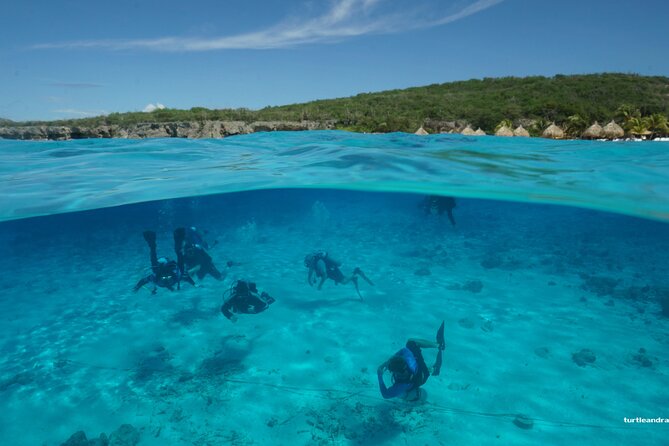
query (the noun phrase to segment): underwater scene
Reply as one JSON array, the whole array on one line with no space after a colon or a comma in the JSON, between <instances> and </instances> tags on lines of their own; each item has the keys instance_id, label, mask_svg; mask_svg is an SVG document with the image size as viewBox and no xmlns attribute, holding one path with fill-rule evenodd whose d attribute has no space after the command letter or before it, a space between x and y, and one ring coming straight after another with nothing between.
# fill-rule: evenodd
<instances>
[{"instance_id":1,"label":"underwater scene","mask_svg":"<svg viewBox=\"0 0 669 446\"><path fill-rule=\"evenodd\" d=\"M451 135L357 135L344 132L280 132L210 140L179 140L31 142L0 141L1 168L0 277L0 445L335 445L622 444L665 445L669 424L628 422L624 419L669 418L667 403L669 328L669 143L621 143L527 140Z\"/></svg>"}]
</instances>

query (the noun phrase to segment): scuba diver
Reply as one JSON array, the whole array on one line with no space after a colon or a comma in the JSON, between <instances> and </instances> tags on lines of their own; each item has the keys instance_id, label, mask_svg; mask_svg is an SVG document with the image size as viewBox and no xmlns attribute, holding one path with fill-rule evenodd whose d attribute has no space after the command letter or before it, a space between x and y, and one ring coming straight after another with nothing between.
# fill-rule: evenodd
<instances>
[{"instance_id":1,"label":"scuba diver","mask_svg":"<svg viewBox=\"0 0 669 446\"><path fill-rule=\"evenodd\" d=\"M268 309L270 305L275 302L275 299L265 292L259 293L255 283L244 280L237 280L224 295L229 295L220 309L223 315L234 323L238 320L236 314L255 314L260 313Z\"/></svg>"},{"instance_id":2,"label":"scuba diver","mask_svg":"<svg viewBox=\"0 0 669 446\"><path fill-rule=\"evenodd\" d=\"M150 256L152 273L142 279L134 286L133 291L137 292L141 288L148 283L153 283L154 287L151 293L156 294L157 287L163 287L173 291L176 285L176 289L180 289L180 284L182 280L194 285L196 284L184 268L184 260L183 247L185 235L185 228L177 228L174 232L174 248L178 261L170 260L164 257L158 258L156 252L156 234L152 231L146 231L142 234L150 249Z\"/></svg>"},{"instance_id":3,"label":"scuba diver","mask_svg":"<svg viewBox=\"0 0 669 446\"><path fill-rule=\"evenodd\" d=\"M406 346L378 367L377 374L380 391L384 399L399 397L412 402L426 399L426 393L421 387L431 375L423 357L421 348L438 348L437 357L432 372L433 377L439 375L442 363L442 353L445 348L444 333L444 321L442 323L436 334L436 342L412 338L407 341ZM392 374L392 386L386 387L383 376L386 369Z\"/></svg>"},{"instance_id":4,"label":"scuba diver","mask_svg":"<svg viewBox=\"0 0 669 446\"><path fill-rule=\"evenodd\" d=\"M363 300L362 296L359 290L358 281L358 276L362 277L370 285L374 286L371 280L364 274L360 268L356 267L350 277L345 277L339 268L342 263L334 259L325 251L317 251L306 256L304 260L304 264L308 269L308 275L307 277L309 285L312 286L320 279L317 289L321 291L323 283L328 279L332 279L337 284L346 284L350 282L354 283L358 295L361 301Z\"/></svg>"},{"instance_id":5,"label":"scuba diver","mask_svg":"<svg viewBox=\"0 0 669 446\"><path fill-rule=\"evenodd\" d=\"M424 210L426 215L430 215L435 211L440 216L446 212L449 220L453 226L457 226L452 211L456 206L456 202L454 197L432 195L428 195L423 201L421 205Z\"/></svg>"},{"instance_id":6,"label":"scuba diver","mask_svg":"<svg viewBox=\"0 0 669 446\"><path fill-rule=\"evenodd\" d=\"M223 280L223 275L215 266L211 257L206 250L211 247L204 238L204 234L194 226L186 228L184 250L184 262L186 267L189 272L197 269L196 276L201 280L208 274L218 280ZM218 244L215 240L212 246ZM228 262L228 266L231 266L231 262Z\"/></svg>"}]
</instances>

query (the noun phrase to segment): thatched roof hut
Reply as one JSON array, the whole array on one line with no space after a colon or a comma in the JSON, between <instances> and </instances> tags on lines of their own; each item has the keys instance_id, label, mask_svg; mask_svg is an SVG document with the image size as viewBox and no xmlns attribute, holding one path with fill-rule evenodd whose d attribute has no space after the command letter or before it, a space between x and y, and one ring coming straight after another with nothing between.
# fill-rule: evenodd
<instances>
[{"instance_id":1,"label":"thatched roof hut","mask_svg":"<svg viewBox=\"0 0 669 446\"><path fill-rule=\"evenodd\" d=\"M530 137L530 135L528 131L521 125L519 125L513 132L514 136L521 137Z\"/></svg>"},{"instance_id":2,"label":"thatched roof hut","mask_svg":"<svg viewBox=\"0 0 669 446\"><path fill-rule=\"evenodd\" d=\"M599 122L595 122L594 124L587 129L586 129L582 135L583 139L599 139L604 137L604 135L603 128L597 123Z\"/></svg>"},{"instance_id":3,"label":"thatched roof hut","mask_svg":"<svg viewBox=\"0 0 669 446\"><path fill-rule=\"evenodd\" d=\"M565 135L564 131L558 126L553 123L546 129L544 131L542 135L544 138L557 139L563 139Z\"/></svg>"},{"instance_id":4,"label":"thatched roof hut","mask_svg":"<svg viewBox=\"0 0 669 446\"><path fill-rule=\"evenodd\" d=\"M476 134L474 130L468 125L467 125L465 129L462 130L461 134L463 135L472 136Z\"/></svg>"},{"instance_id":5,"label":"thatched roof hut","mask_svg":"<svg viewBox=\"0 0 669 446\"><path fill-rule=\"evenodd\" d=\"M428 133L422 126L414 133L417 135L428 135Z\"/></svg>"},{"instance_id":6,"label":"thatched roof hut","mask_svg":"<svg viewBox=\"0 0 669 446\"><path fill-rule=\"evenodd\" d=\"M475 132L474 134L477 136L485 136L486 134L486 132L484 131L479 127Z\"/></svg>"},{"instance_id":7,"label":"thatched roof hut","mask_svg":"<svg viewBox=\"0 0 669 446\"><path fill-rule=\"evenodd\" d=\"M623 129L617 124L613 120L605 126L604 125L603 132L603 136L608 139L614 139L623 137L625 133Z\"/></svg>"},{"instance_id":8,"label":"thatched roof hut","mask_svg":"<svg viewBox=\"0 0 669 446\"><path fill-rule=\"evenodd\" d=\"M504 125L503 125L495 132L495 136L514 136L513 133L513 131L508 127Z\"/></svg>"}]
</instances>

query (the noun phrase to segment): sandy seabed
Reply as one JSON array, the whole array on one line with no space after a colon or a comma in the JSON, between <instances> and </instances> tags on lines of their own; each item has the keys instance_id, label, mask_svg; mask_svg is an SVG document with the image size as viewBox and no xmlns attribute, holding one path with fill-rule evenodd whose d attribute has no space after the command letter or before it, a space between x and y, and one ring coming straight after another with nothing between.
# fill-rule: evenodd
<instances>
[{"instance_id":1,"label":"sandy seabed","mask_svg":"<svg viewBox=\"0 0 669 446\"><path fill-rule=\"evenodd\" d=\"M90 439L128 422L141 431L140 445L296 445L419 444L424 445L535 444L666 444L669 425L625 424L623 417L669 417L667 406L669 319L661 317L659 301L668 288L669 224L573 208L462 199L455 211L456 229L444 218L422 215L417 196L326 191L275 191L151 204L3 224L0 312L0 444L60 446L74 431L85 430ZM140 232L149 226L159 231L159 253L170 254L170 229L179 224L199 224L219 243L209 252L221 267L229 259L242 264L228 269L222 283L208 277L177 292L131 292L132 285L147 271L148 253ZM381 398L376 381L376 367L412 337L432 338L441 321L445 321L447 346L441 375L426 382L427 401L419 404ZM328 281L321 292L307 286L303 256L320 247L342 260L345 274L360 266L376 284L361 283L362 303L351 286L337 286ZM221 315L222 294L235 278L250 278L277 299L262 315L242 315L235 325ZM521 429L512 420L521 413L533 420L532 429ZM428 364L434 360L433 351L424 350Z\"/></svg>"}]
</instances>

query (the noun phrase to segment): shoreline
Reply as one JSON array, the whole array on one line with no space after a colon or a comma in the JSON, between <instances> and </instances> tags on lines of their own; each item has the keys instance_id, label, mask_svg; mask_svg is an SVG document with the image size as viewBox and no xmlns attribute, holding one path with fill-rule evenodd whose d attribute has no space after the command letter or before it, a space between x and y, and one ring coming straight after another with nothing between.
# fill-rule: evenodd
<instances>
[{"instance_id":1,"label":"shoreline","mask_svg":"<svg viewBox=\"0 0 669 446\"><path fill-rule=\"evenodd\" d=\"M115 125L104 125L92 127L58 126L39 125L27 126L10 126L0 127L0 140L49 141L61 141L85 139L141 139L164 138L201 139L221 139L226 137L260 132L326 130L338 130L334 121L319 122L315 121L256 121L248 123L241 121L184 121L162 123L150 122L137 124L126 127ZM669 138L665 137L646 139L629 137L612 139L600 138L559 138L563 140L604 141L618 142L635 141L651 141L668 142ZM495 135L470 135L454 131L429 133L420 136L440 134L447 134L467 136L497 136ZM540 136L528 136L532 138L553 139ZM499 136L508 137L523 138L524 136L510 136ZM353 132L364 134L368 132Z\"/></svg>"}]
</instances>

